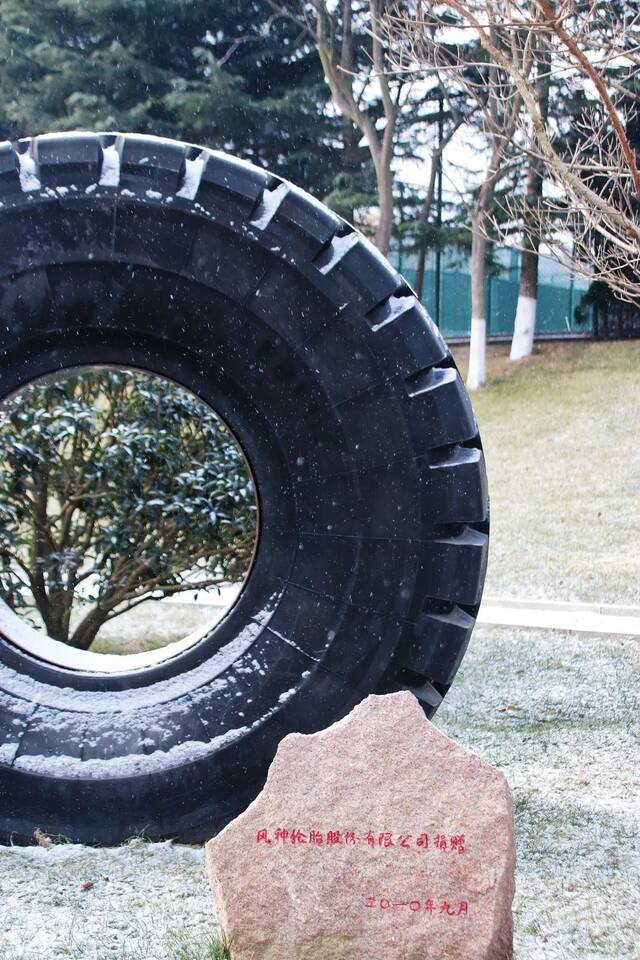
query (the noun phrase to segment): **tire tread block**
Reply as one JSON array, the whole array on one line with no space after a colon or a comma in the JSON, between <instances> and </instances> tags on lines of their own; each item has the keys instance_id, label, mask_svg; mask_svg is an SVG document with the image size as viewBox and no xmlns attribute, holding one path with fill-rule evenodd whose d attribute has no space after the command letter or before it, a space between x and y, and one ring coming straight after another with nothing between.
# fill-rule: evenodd
<instances>
[{"instance_id":1,"label":"tire tread block","mask_svg":"<svg viewBox=\"0 0 640 960\"><path fill-rule=\"evenodd\" d=\"M318 270L329 283L335 303L344 306L351 304L366 313L405 286L402 279L375 247L364 238L353 232L337 234L326 248L323 248L315 263Z\"/></svg>"},{"instance_id":2,"label":"tire tread block","mask_svg":"<svg viewBox=\"0 0 640 960\"><path fill-rule=\"evenodd\" d=\"M235 157L216 151L203 151L204 165L197 194L197 201L209 212L217 211L221 204L227 212L233 205L241 217L247 217L255 207L268 182L268 174L261 170Z\"/></svg>"},{"instance_id":3,"label":"tire tread block","mask_svg":"<svg viewBox=\"0 0 640 960\"><path fill-rule=\"evenodd\" d=\"M8 141L0 142L0 192L2 195L11 194L21 194L20 171L20 165L18 155L14 148L12 143Z\"/></svg>"},{"instance_id":4,"label":"tire tread block","mask_svg":"<svg viewBox=\"0 0 640 960\"><path fill-rule=\"evenodd\" d=\"M250 221L251 233L260 237L262 243L274 252L281 254L294 263L310 262L342 226L343 221L311 196L290 184L274 179L273 185L266 189Z\"/></svg>"},{"instance_id":5,"label":"tire tread block","mask_svg":"<svg viewBox=\"0 0 640 960\"><path fill-rule=\"evenodd\" d=\"M460 376L454 367L435 367L413 379L408 385L408 393L411 412L408 418L410 422L414 448L418 455L435 448L462 442L474 438L477 433L477 426L471 405Z\"/></svg>"},{"instance_id":6,"label":"tire tread block","mask_svg":"<svg viewBox=\"0 0 640 960\"><path fill-rule=\"evenodd\" d=\"M439 363L449 356L448 350L436 326L415 296L405 295L401 297L391 296L367 314L366 318L371 328L376 351L384 361L385 367L403 377L407 377Z\"/></svg>"},{"instance_id":7,"label":"tire tread block","mask_svg":"<svg viewBox=\"0 0 640 960\"><path fill-rule=\"evenodd\" d=\"M73 187L85 189L89 185L97 183L101 174L103 151L99 137L95 134L81 134L73 135L61 133L56 135L37 136L33 142L32 151L39 173L39 177L43 188L60 186L66 189Z\"/></svg>"},{"instance_id":8,"label":"tire tread block","mask_svg":"<svg viewBox=\"0 0 640 960\"><path fill-rule=\"evenodd\" d=\"M116 145L120 155L120 189L149 191L175 195L181 187L184 178L185 164L188 148L185 144L149 136L126 134L117 138Z\"/></svg>"},{"instance_id":9,"label":"tire tread block","mask_svg":"<svg viewBox=\"0 0 640 960\"><path fill-rule=\"evenodd\" d=\"M479 604L482 591L488 548L488 534L469 527L459 536L438 538L422 544L421 568L418 580L419 590L416 596L417 603L422 595L423 602L429 598L450 601L456 604L472 606ZM416 616L422 610L419 606L414 608Z\"/></svg>"},{"instance_id":10,"label":"tire tread block","mask_svg":"<svg viewBox=\"0 0 640 960\"><path fill-rule=\"evenodd\" d=\"M479 523L487 520L489 508L489 501L484 457L481 449L456 446L453 450L435 461L425 463L422 473L424 480L423 496L425 507L425 511L429 511L434 523Z\"/></svg>"},{"instance_id":11,"label":"tire tread block","mask_svg":"<svg viewBox=\"0 0 640 960\"><path fill-rule=\"evenodd\" d=\"M450 612L420 614L415 623L408 625L395 657L398 666L409 670L439 684L448 686L455 675L467 648L474 624L474 618L459 607L454 607Z\"/></svg>"}]
</instances>

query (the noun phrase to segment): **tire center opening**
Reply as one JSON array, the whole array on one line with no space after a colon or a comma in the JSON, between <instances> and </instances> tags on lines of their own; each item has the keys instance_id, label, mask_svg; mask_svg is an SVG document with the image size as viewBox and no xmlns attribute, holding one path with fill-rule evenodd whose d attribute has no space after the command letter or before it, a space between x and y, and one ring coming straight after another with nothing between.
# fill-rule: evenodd
<instances>
[{"instance_id":1,"label":"tire center opening","mask_svg":"<svg viewBox=\"0 0 640 960\"><path fill-rule=\"evenodd\" d=\"M258 502L252 470L235 435L209 404L171 379L129 366L93 365L66 369L26 384L0 404L0 633L28 654L65 669L112 674L152 666L185 651L211 632L236 602L247 581L255 557L258 529Z\"/></svg>"}]
</instances>

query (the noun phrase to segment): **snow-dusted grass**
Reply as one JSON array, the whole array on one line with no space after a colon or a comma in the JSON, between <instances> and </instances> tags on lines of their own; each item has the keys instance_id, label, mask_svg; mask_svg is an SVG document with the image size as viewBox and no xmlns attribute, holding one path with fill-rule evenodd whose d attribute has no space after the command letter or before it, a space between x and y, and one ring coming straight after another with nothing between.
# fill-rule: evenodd
<instances>
[{"instance_id":1,"label":"snow-dusted grass","mask_svg":"<svg viewBox=\"0 0 640 960\"><path fill-rule=\"evenodd\" d=\"M460 672L435 721L445 732L503 769L515 793L518 852L517 890L515 902L515 960L624 960L640 957L640 750L640 645L637 640L557 633L485 628L477 630Z\"/></svg>"},{"instance_id":2,"label":"snow-dusted grass","mask_svg":"<svg viewBox=\"0 0 640 960\"><path fill-rule=\"evenodd\" d=\"M437 726L504 770L515 792L518 844L517 892L515 903L515 960L633 960L640 957L640 811L638 801L640 794L640 644L635 640L535 631L478 628L455 683L436 718ZM202 849L136 840L119 848L93 850L76 845L0 849L0 960L220 960L213 900L205 881Z\"/></svg>"},{"instance_id":3,"label":"snow-dusted grass","mask_svg":"<svg viewBox=\"0 0 640 960\"><path fill-rule=\"evenodd\" d=\"M202 849L136 839L118 848L94 849L63 843L52 847L0 848L0 884L3 894L0 904L0 960L132 960L221 960L214 951L220 946L213 902L204 876Z\"/></svg>"},{"instance_id":4,"label":"snow-dusted grass","mask_svg":"<svg viewBox=\"0 0 640 960\"><path fill-rule=\"evenodd\" d=\"M492 532L486 595L631 604L640 604L640 445L640 341L607 343L575 342L537 345L535 356L515 363L508 360L509 344L489 348L489 387L472 395L486 453L492 508ZM464 375L466 363L466 349L453 350Z\"/></svg>"},{"instance_id":5,"label":"snow-dusted grass","mask_svg":"<svg viewBox=\"0 0 640 960\"><path fill-rule=\"evenodd\" d=\"M222 609L208 604L149 601L107 623L99 632L91 648L92 652L112 654L126 654L157 649L199 630L203 633Z\"/></svg>"}]
</instances>

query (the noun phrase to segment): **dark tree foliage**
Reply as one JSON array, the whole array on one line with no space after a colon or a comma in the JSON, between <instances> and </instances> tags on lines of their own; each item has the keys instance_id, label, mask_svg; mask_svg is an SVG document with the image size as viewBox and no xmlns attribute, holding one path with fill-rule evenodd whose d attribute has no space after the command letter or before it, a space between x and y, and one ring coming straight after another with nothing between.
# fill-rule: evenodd
<instances>
[{"instance_id":1,"label":"dark tree foliage","mask_svg":"<svg viewBox=\"0 0 640 960\"><path fill-rule=\"evenodd\" d=\"M77 129L132 131L164 135L231 151L281 173L321 197L329 192L341 163L341 122L327 108L329 98L316 52L290 20L274 17L266 0L123 0L0 0L0 122L4 136L13 139L38 132Z\"/></svg>"},{"instance_id":2,"label":"dark tree foliage","mask_svg":"<svg viewBox=\"0 0 640 960\"><path fill-rule=\"evenodd\" d=\"M640 337L640 308L638 304L626 302L617 297L608 285L601 281L593 281L575 310L575 320L583 325L593 318L593 333L596 339L628 339Z\"/></svg>"},{"instance_id":3,"label":"dark tree foliage","mask_svg":"<svg viewBox=\"0 0 640 960\"><path fill-rule=\"evenodd\" d=\"M249 567L255 536L255 501L252 483L242 453L224 425L207 405L180 387L148 373L92 368L29 385L0 411L0 595L15 611L37 608L50 637L88 650L102 624L152 597L157 598L192 589L241 580Z\"/></svg>"}]
</instances>

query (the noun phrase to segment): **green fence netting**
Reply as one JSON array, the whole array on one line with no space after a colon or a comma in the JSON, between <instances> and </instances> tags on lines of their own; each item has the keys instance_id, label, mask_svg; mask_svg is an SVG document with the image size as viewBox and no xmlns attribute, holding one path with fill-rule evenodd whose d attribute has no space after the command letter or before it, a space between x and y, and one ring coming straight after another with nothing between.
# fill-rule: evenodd
<instances>
[{"instance_id":1,"label":"green fence netting","mask_svg":"<svg viewBox=\"0 0 640 960\"><path fill-rule=\"evenodd\" d=\"M463 251L447 250L441 254L440 275L440 317L437 316L436 290L437 278L435 252L428 253L422 301L433 318L440 326L445 338L469 337L471 309L471 285L467 254ZM586 310L586 322L578 322L575 318L575 310L589 286L589 280L577 277L549 257L539 256L539 282L536 331L537 335L554 335L591 336L593 331L593 318L590 310ZM487 306L488 336L510 337L512 333L518 297L520 251L506 248L494 248L491 255L492 266L487 279ZM411 285L415 286L417 254L405 254L397 247L392 250L391 259Z\"/></svg>"}]
</instances>

